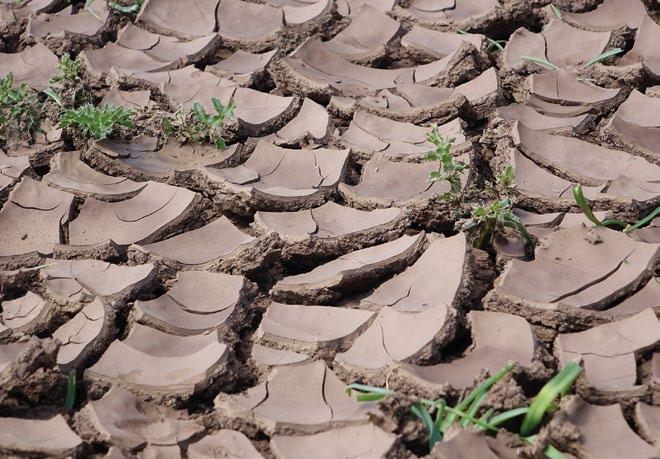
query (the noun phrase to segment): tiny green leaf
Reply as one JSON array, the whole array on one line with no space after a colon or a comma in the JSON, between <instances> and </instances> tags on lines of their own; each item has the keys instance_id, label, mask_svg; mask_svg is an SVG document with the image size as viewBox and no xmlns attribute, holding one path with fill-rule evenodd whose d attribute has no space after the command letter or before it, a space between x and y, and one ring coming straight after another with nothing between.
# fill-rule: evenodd
<instances>
[{"instance_id":1,"label":"tiny green leaf","mask_svg":"<svg viewBox=\"0 0 660 459\"><path fill-rule=\"evenodd\" d=\"M587 62L584 66L585 67L589 67L608 58L621 53L623 52L623 49L616 47L618 48L613 48L600 54Z\"/></svg>"},{"instance_id":2,"label":"tiny green leaf","mask_svg":"<svg viewBox=\"0 0 660 459\"><path fill-rule=\"evenodd\" d=\"M552 63L548 60L546 58L535 56L530 56L524 55L520 57L522 59L536 64L542 66L551 70L558 70L559 68L558 66Z\"/></svg>"},{"instance_id":3,"label":"tiny green leaf","mask_svg":"<svg viewBox=\"0 0 660 459\"><path fill-rule=\"evenodd\" d=\"M69 371L67 385L67 391L64 406L64 408L68 411L72 410L74 406L76 397L76 371L72 369Z\"/></svg>"},{"instance_id":4,"label":"tiny green leaf","mask_svg":"<svg viewBox=\"0 0 660 459\"><path fill-rule=\"evenodd\" d=\"M562 16L561 12L554 4L550 4L550 7L553 13L557 19L562 20Z\"/></svg>"}]
</instances>

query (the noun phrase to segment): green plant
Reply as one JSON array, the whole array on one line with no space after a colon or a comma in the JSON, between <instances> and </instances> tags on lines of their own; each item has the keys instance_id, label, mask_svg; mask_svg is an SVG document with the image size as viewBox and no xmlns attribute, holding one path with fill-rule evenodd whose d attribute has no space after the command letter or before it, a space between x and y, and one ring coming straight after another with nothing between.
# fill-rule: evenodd
<instances>
[{"instance_id":1,"label":"green plant","mask_svg":"<svg viewBox=\"0 0 660 459\"><path fill-rule=\"evenodd\" d=\"M84 90L81 77L83 66L83 62L77 59L72 59L67 53L60 58L57 73L49 80L50 86L42 91L56 103L59 107L64 108L74 107Z\"/></svg>"},{"instance_id":2,"label":"green plant","mask_svg":"<svg viewBox=\"0 0 660 459\"><path fill-rule=\"evenodd\" d=\"M532 444L536 437L529 435L540 426L546 413L550 413L556 410L554 403L557 397L566 393L581 373L581 368L576 362L570 362L540 390L529 407L520 407L496 414L492 408L484 408L484 403L491 388L514 369L514 364L508 364L476 387L470 392L454 407L449 406L445 399L432 400L401 394L388 388L375 387L356 383L348 385L346 391L349 396L355 392L356 401L367 402L379 401L389 397L397 398L411 402L410 410L423 424L427 430L429 451L438 442L443 440L445 434L450 427L471 428L496 434L503 423L524 415L520 433L521 439ZM563 454L552 445L548 445L544 452L549 459L563 459ZM482 415L478 417L480 411L484 411Z\"/></svg>"},{"instance_id":3,"label":"green plant","mask_svg":"<svg viewBox=\"0 0 660 459\"><path fill-rule=\"evenodd\" d=\"M516 229L524 239L526 243L531 243L532 239L519 217L514 214L512 208L510 198L506 197L501 199L493 201L487 205L479 205L473 209L470 217L463 223L462 228L463 231L473 234L474 246L479 249L491 244L495 234L502 231L504 227Z\"/></svg>"},{"instance_id":4,"label":"green plant","mask_svg":"<svg viewBox=\"0 0 660 459\"><path fill-rule=\"evenodd\" d=\"M438 131L438 127L434 124L430 133L427 134L427 140L431 143L435 145L435 149L428 152L423 159L425 160L438 162L438 169L430 172L428 180L432 182L439 181L448 181L451 190L443 195L443 199L448 199L453 195L461 194L462 185L461 180L461 173L468 168L467 164L461 161L456 161L451 152L451 148L455 139L447 137L443 137Z\"/></svg>"},{"instance_id":5,"label":"green plant","mask_svg":"<svg viewBox=\"0 0 660 459\"><path fill-rule=\"evenodd\" d=\"M561 12L554 4L550 4L550 8L555 16L558 20L562 20L562 16Z\"/></svg>"},{"instance_id":6,"label":"green plant","mask_svg":"<svg viewBox=\"0 0 660 459\"><path fill-rule=\"evenodd\" d=\"M628 234L635 230L643 227L647 225L660 214L660 207L658 207L645 217L634 224L627 224L629 223L617 219L599 220L594 214L585 196L584 196L581 184L578 184L573 187L573 196L578 206L587 219L597 226L609 227L610 226L617 226L622 229L624 233Z\"/></svg>"},{"instance_id":7,"label":"green plant","mask_svg":"<svg viewBox=\"0 0 660 459\"><path fill-rule=\"evenodd\" d=\"M68 86L72 86L76 84L80 81L80 76L82 72L83 64L79 59L71 59L70 54L65 54L60 58L57 71L49 81L50 84L55 84L60 83Z\"/></svg>"},{"instance_id":8,"label":"green plant","mask_svg":"<svg viewBox=\"0 0 660 459\"><path fill-rule=\"evenodd\" d=\"M14 88L14 78L12 73L0 79L0 137L7 139L10 135L20 137L18 136L28 137L38 128L41 120L41 113L36 92L29 87L26 83L22 83L16 88Z\"/></svg>"},{"instance_id":9,"label":"green plant","mask_svg":"<svg viewBox=\"0 0 660 459\"><path fill-rule=\"evenodd\" d=\"M532 56L525 55L521 56L521 60L522 59L536 64L542 66L551 70L558 70L559 68L560 67L556 65L551 62L545 58L536 56Z\"/></svg>"},{"instance_id":10,"label":"green plant","mask_svg":"<svg viewBox=\"0 0 660 459\"><path fill-rule=\"evenodd\" d=\"M501 45L506 43L506 40L495 40L485 36L485 38L489 44L487 48L486 49L487 53L493 49L497 49L502 52L505 48ZM469 33L463 30L459 29L458 28L458 33L464 35L469 35Z\"/></svg>"},{"instance_id":11,"label":"green plant","mask_svg":"<svg viewBox=\"0 0 660 459\"><path fill-rule=\"evenodd\" d=\"M133 111L122 107L115 107L108 105L101 107L95 107L89 103L79 108L66 110L61 116L59 125L63 128L75 127L83 137L93 137L99 140L106 139L116 126L122 126L130 128L134 128L133 119Z\"/></svg>"},{"instance_id":12,"label":"green plant","mask_svg":"<svg viewBox=\"0 0 660 459\"><path fill-rule=\"evenodd\" d=\"M166 134L177 138L182 142L198 142L209 141L214 143L217 148L222 149L226 148L225 139L222 137L223 133L225 120L234 116L234 112L235 106L230 102L226 107L217 99L213 97L212 101L215 111L213 114L207 114L199 102L194 102L192 110L184 110L180 109L172 115L163 118L163 127Z\"/></svg>"},{"instance_id":13,"label":"green plant","mask_svg":"<svg viewBox=\"0 0 660 459\"><path fill-rule=\"evenodd\" d=\"M616 47L618 48L613 48L602 53L588 61L584 66L585 67L589 67L612 56L619 54L623 52L623 49Z\"/></svg>"},{"instance_id":14,"label":"green plant","mask_svg":"<svg viewBox=\"0 0 660 459\"><path fill-rule=\"evenodd\" d=\"M67 383L67 391L65 400L64 404L64 408L68 411L72 410L75 404L76 394L76 371L72 369L69 371Z\"/></svg>"},{"instance_id":15,"label":"green plant","mask_svg":"<svg viewBox=\"0 0 660 459\"><path fill-rule=\"evenodd\" d=\"M113 1L108 1L108 7L117 11L128 14L135 13L139 12L145 0L137 0L129 5L124 5L120 3Z\"/></svg>"}]
</instances>

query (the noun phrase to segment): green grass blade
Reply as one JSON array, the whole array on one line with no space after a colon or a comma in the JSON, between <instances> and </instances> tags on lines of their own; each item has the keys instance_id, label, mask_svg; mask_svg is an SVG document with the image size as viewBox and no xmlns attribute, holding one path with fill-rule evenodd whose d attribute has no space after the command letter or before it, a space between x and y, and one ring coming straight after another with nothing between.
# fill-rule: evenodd
<instances>
[{"instance_id":1,"label":"green grass blade","mask_svg":"<svg viewBox=\"0 0 660 459\"><path fill-rule=\"evenodd\" d=\"M420 403L410 407L411 412L422 421L429 433L429 450L432 450L435 443L441 440L442 436L441 432L434 423L430 414L426 406Z\"/></svg>"},{"instance_id":2,"label":"green grass blade","mask_svg":"<svg viewBox=\"0 0 660 459\"><path fill-rule=\"evenodd\" d=\"M52 99L53 99L56 104L60 107L62 107L62 102L61 97L51 88L49 87L45 89L42 92Z\"/></svg>"},{"instance_id":3,"label":"green grass blade","mask_svg":"<svg viewBox=\"0 0 660 459\"><path fill-rule=\"evenodd\" d=\"M483 403L486 397L488 392L484 392L477 398L474 401L467 410L466 415L474 418L476 415L479 409ZM464 429L465 428L469 427L472 421L466 417L462 420L461 425Z\"/></svg>"},{"instance_id":4,"label":"green grass blade","mask_svg":"<svg viewBox=\"0 0 660 459\"><path fill-rule=\"evenodd\" d=\"M541 57L535 56L530 56L524 55L520 57L522 59L536 64L542 66L551 70L558 70L559 68L558 66L552 63L546 59Z\"/></svg>"},{"instance_id":5,"label":"green grass blade","mask_svg":"<svg viewBox=\"0 0 660 459\"><path fill-rule=\"evenodd\" d=\"M624 228L624 233L629 233L635 230L643 227L647 225L659 215L660 215L660 207L657 207L654 211L633 225L631 225L625 229Z\"/></svg>"},{"instance_id":6,"label":"green grass blade","mask_svg":"<svg viewBox=\"0 0 660 459\"><path fill-rule=\"evenodd\" d=\"M520 431L521 436L528 436L540 425L546 412L558 396L567 392L581 373L582 369L578 363L570 362L562 368L563 369L549 381L534 398L528 412L523 420Z\"/></svg>"},{"instance_id":7,"label":"green grass blade","mask_svg":"<svg viewBox=\"0 0 660 459\"><path fill-rule=\"evenodd\" d=\"M354 383L347 385L346 389L346 393L350 396L353 390L366 393L372 393L387 396L395 394L392 390L385 388Z\"/></svg>"},{"instance_id":8,"label":"green grass blade","mask_svg":"<svg viewBox=\"0 0 660 459\"><path fill-rule=\"evenodd\" d=\"M616 47L618 48L613 48L602 53L587 62L584 66L585 67L589 67L599 62L615 55L619 54L623 52L623 49Z\"/></svg>"},{"instance_id":9,"label":"green grass blade","mask_svg":"<svg viewBox=\"0 0 660 459\"><path fill-rule=\"evenodd\" d=\"M554 4L550 4L550 7L553 13L557 19L562 20L562 17L561 12Z\"/></svg>"},{"instance_id":10,"label":"green grass blade","mask_svg":"<svg viewBox=\"0 0 660 459\"><path fill-rule=\"evenodd\" d=\"M359 393L355 395L358 402L368 402L377 401L381 400L386 397L386 395L374 393Z\"/></svg>"},{"instance_id":11,"label":"green grass blade","mask_svg":"<svg viewBox=\"0 0 660 459\"><path fill-rule=\"evenodd\" d=\"M578 206L584 215L593 223L597 226L602 226L602 222L594 215L592 210L590 206L583 193L581 184L577 184L577 185L573 187L573 196Z\"/></svg>"},{"instance_id":12,"label":"green grass blade","mask_svg":"<svg viewBox=\"0 0 660 459\"><path fill-rule=\"evenodd\" d=\"M555 447L552 444L548 445L544 451L545 456L549 459L565 459L564 454ZM536 438L536 435L532 435L534 436L524 437L523 440L532 445Z\"/></svg>"},{"instance_id":13,"label":"green grass blade","mask_svg":"<svg viewBox=\"0 0 660 459\"><path fill-rule=\"evenodd\" d=\"M70 370L69 372L67 386L67 391L64 406L65 410L72 410L75 403L76 395L76 370Z\"/></svg>"},{"instance_id":14,"label":"green grass blade","mask_svg":"<svg viewBox=\"0 0 660 459\"><path fill-rule=\"evenodd\" d=\"M496 427L509 420L527 413L529 411L529 407L519 407L521 408L512 409L492 417L487 423Z\"/></svg>"}]
</instances>

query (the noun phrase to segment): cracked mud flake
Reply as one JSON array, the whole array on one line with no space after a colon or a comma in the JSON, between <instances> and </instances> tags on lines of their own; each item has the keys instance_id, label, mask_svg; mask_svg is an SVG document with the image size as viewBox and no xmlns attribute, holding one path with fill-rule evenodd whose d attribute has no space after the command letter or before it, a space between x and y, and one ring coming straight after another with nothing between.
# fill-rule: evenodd
<instances>
[{"instance_id":1,"label":"cracked mud flake","mask_svg":"<svg viewBox=\"0 0 660 459\"><path fill-rule=\"evenodd\" d=\"M218 31L221 37L225 39L250 42L256 42L273 40L280 31L285 27L283 10L266 4L258 4L250 3L239 0L222 0L217 10Z\"/></svg>"},{"instance_id":2,"label":"cracked mud flake","mask_svg":"<svg viewBox=\"0 0 660 459\"><path fill-rule=\"evenodd\" d=\"M24 296L11 300L7 300L0 303L0 307L2 311L0 325L0 337L6 332L15 332L31 334L42 329L48 325L47 320L53 309L53 304L45 300L40 296L35 293L28 291Z\"/></svg>"},{"instance_id":3,"label":"cracked mud flake","mask_svg":"<svg viewBox=\"0 0 660 459\"><path fill-rule=\"evenodd\" d=\"M207 65L204 70L220 77L229 78L235 78L248 77L261 73L270 65L278 50L276 49L262 53L252 53L238 49L233 54L217 63L212 65Z\"/></svg>"},{"instance_id":4,"label":"cracked mud flake","mask_svg":"<svg viewBox=\"0 0 660 459\"><path fill-rule=\"evenodd\" d=\"M189 218L193 209L200 198L198 194L185 188L175 187L156 182L148 182L145 188L134 197L120 202L108 203L91 198L87 199L82 207L79 215L70 225L70 238L69 242L72 246L97 244L110 241L120 245L128 245L134 243L150 243L158 239L160 235Z\"/></svg>"},{"instance_id":5,"label":"cracked mud flake","mask_svg":"<svg viewBox=\"0 0 660 459\"><path fill-rule=\"evenodd\" d=\"M495 439L488 437L481 432L466 429L462 429L453 437L444 441L440 442L434 447L432 457L439 459L513 459L519 457L514 450L503 445Z\"/></svg>"},{"instance_id":6,"label":"cracked mud flake","mask_svg":"<svg viewBox=\"0 0 660 459\"><path fill-rule=\"evenodd\" d=\"M98 33L105 26L109 16L109 12L106 1L101 0L94 0L88 4L85 8L81 8L73 15L73 6L69 6L55 13L51 14L41 13L31 18L27 26L26 34L38 41L48 36L63 36L67 34L73 34L91 37Z\"/></svg>"},{"instance_id":7,"label":"cracked mud flake","mask_svg":"<svg viewBox=\"0 0 660 459\"><path fill-rule=\"evenodd\" d=\"M146 444L150 444L158 446L174 446L186 441L203 431L203 427L186 418L184 411L176 411L167 407L144 402L131 393L114 385L101 399L89 401L79 414L77 420L80 430L91 436L96 440L131 449L138 448Z\"/></svg>"},{"instance_id":8,"label":"cracked mud flake","mask_svg":"<svg viewBox=\"0 0 660 459\"><path fill-rule=\"evenodd\" d=\"M466 238L463 232L448 238L441 238L432 242L426 250L414 264L401 273L380 285L373 293L364 299L361 303L372 306L389 307L398 312L420 312L438 305L456 307L462 290L466 287L468 272L468 262L469 256ZM437 283L438 278L442 280L441 288Z\"/></svg>"},{"instance_id":9,"label":"cracked mud flake","mask_svg":"<svg viewBox=\"0 0 660 459\"><path fill-rule=\"evenodd\" d=\"M383 209L376 209L372 211L363 211L340 205L333 202L328 202L319 207L295 212L272 212L258 211L255 216L255 226L264 231L276 231L282 237L292 242L305 241L316 238L330 240L336 239L347 236L356 236L360 234L367 234L382 228L389 228L404 217L402 210L393 208Z\"/></svg>"},{"instance_id":10,"label":"cracked mud flake","mask_svg":"<svg viewBox=\"0 0 660 459\"><path fill-rule=\"evenodd\" d=\"M362 373L381 375L383 370L403 362L417 362L432 356L453 338L456 326L454 309L444 304L438 304L427 308L423 312L411 313L401 313L386 306L382 309L366 331L357 338L346 352L337 354L335 362L348 370L353 370Z\"/></svg>"},{"instance_id":11,"label":"cracked mud flake","mask_svg":"<svg viewBox=\"0 0 660 459\"><path fill-rule=\"evenodd\" d=\"M617 110L606 127L632 144L634 148L642 150L651 160L660 161L660 116L660 99L645 95L634 89L628 98Z\"/></svg>"},{"instance_id":12,"label":"cracked mud flake","mask_svg":"<svg viewBox=\"0 0 660 459\"><path fill-rule=\"evenodd\" d=\"M0 211L0 261L34 253L47 255L52 253L54 245L62 242L62 225L68 222L74 198L72 194L52 188L42 183L27 177L23 177L17 186L12 190L7 201Z\"/></svg>"},{"instance_id":13,"label":"cracked mud flake","mask_svg":"<svg viewBox=\"0 0 660 459\"><path fill-rule=\"evenodd\" d=\"M270 368L271 367L290 365L294 365L310 361L311 359L308 355L286 350L271 348L258 344L254 344L252 348L251 360L258 366Z\"/></svg>"},{"instance_id":14,"label":"cracked mud flake","mask_svg":"<svg viewBox=\"0 0 660 459\"><path fill-rule=\"evenodd\" d=\"M599 104L609 103L615 99L620 92L621 88L615 89L603 88L593 84L580 78L576 72L562 69L562 70L551 71L538 74L531 75L528 80L530 96L535 96L546 102L550 102L561 105L576 105Z\"/></svg>"},{"instance_id":15,"label":"cracked mud flake","mask_svg":"<svg viewBox=\"0 0 660 459\"><path fill-rule=\"evenodd\" d=\"M477 50L481 50L485 37L480 34L462 34L451 32L445 32L428 29L415 25L401 39L401 45L408 50L417 52L436 59L442 59L456 52L462 43L465 42L472 44Z\"/></svg>"},{"instance_id":16,"label":"cracked mud flake","mask_svg":"<svg viewBox=\"0 0 660 459\"><path fill-rule=\"evenodd\" d=\"M386 47L396 36L400 28L400 24L383 12L369 5L365 5L355 17L350 21L349 25L330 40L322 44L329 51L350 60L367 63L384 55L386 51Z\"/></svg>"},{"instance_id":17,"label":"cracked mud flake","mask_svg":"<svg viewBox=\"0 0 660 459\"><path fill-rule=\"evenodd\" d=\"M640 188L648 187L657 188L657 179L660 175L660 166L650 163L643 158L637 157L623 151L610 149L575 138L548 134L531 129L519 122L514 122L513 137L514 143L526 156L542 165L552 169L557 169L587 185L595 186L624 177L639 184Z\"/></svg>"},{"instance_id":18,"label":"cracked mud flake","mask_svg":"<svg viewBox=\"0 0 660 459\"><path fill-rule=\"evenodd\" d=\"M364 424L369 420L369 413L380 413L372 404L358 403L345 393L345 385L326 365L322 360L300 365L277 367L272 370L266 381L240 394L230 395L220 393L215 400L215 407L218 415L244 420L249 419L270 434L293 430L301 432L314 433L336 426L346 426Z\"/></svg>"},{"instance_id":19,"label":"cracked mud flake","mask_svg":"<svg viewBox=\"0 0 660 459\"><path fill-rule=\"evenodd\" d=\"M61 343L57 356L57 364L62 369L78 368L90 357L95 353L99 353L99 348L108 344L109 337L111 324L107 320L105 307L100 299L96 298L93 302L83 307L81 311L54 332L52 336Z\"/></svg>"},{"instance_id":20,"label":"cracked mud flake","mask_svg":"<svg viewBox=\"0 0 660 459\"><path fill-rule=\"evenodd\" d=\"M0 417L0 451L8 455L30 455L54 457L71 457L82 443L81 438L70 428L62 415L57 415L49 419L29 419L6 417Z\"/></svg>"},{"instance_id":21,"label":"cracked mud flake","mask_svg":"<svg viewBox=\"0 0 660 459\"><path fill-rule=\"evenodd\" d=\"M321 144L328 137L331 125L331 120L326 108L307 98L305 98L299 111L293 119L274 134L274 140L276 144L285 145L292 145L306 143L308 142Z\"/></svg>"},{"instance_id":22,"label":"cracked mud flake","mask_svg":"<svg viewBox=\"0 0 660 459\"><path fill-rule=\"evenodd\" d=\"M123 71L138 72L151 72L168 70L176 67L179 61L171 62L157 60L139 50L134 50L109 42L103 48L95 49L86 49L80 53L79 58L85 63L86 69L96 76L106 77L113 68L119 68Z\"/></svg>"},{"instance_id":23,"label":"cracked mud flake","mask_svg":"<svg viewBox=\"0 0 660 459\"><path fill-rule=\"evenodd\" d=\"M152 105L151 98L151 90L124 91L115 87L111 87L102 100L100 105L110 105L127 108L128 109L137 110L144 109Z\"/></svg>"},{"instance_id":24,"label":"cracked mud flake","mask_svg":"<svg viewBox=\"0 0 660 459\"><path fill-rule=\"evenodd\" d=\"M30 167L29 156L9 156L0 150L0 197L3 192L15 183Z\"/></svg>"},{"instance_id":25,"label":"cracked mud flake","mask_svg":"<svg viewBox=\"0 0 660 459\"><path fill-rule=\"evenodd\" d=\"M166 397L171 396L185 399L208 386L212 379L223 373L228 356L227 346L219 341L215 332L205 334L182 337L165 333L136 323L127 338L123 341L117 340L112 343L96 364L85 370L85 378L89 380L114 383L143 397Z\"/></svg>"},{"instance_id":26,"label":"cracked mud flake","mask_svg":"<svg viewBox=\"0 0 660 459\"><path fill-rule=\"evenodd\" d=\"M640 0L606 0L593 10L579 13L568 11L561 11L561 18L570 24L590 30L613 30L622 26L626 26L632 29L637 29L647 15L647 13L644 3Z\"/></svg>"},{"instance_id":27,"label":"cracked mud flake","mask_svg":"<svg viewBox=\"0 0 660 459\"><path fill-rule=\"evenodd\" d=\"M0 77L5 77L9 72L13 74L15 87L24 82L35 89L40 90L49 86L49 80L53 77L57 70L59 63L58 57L43 44L39 43L31 47L28 47L17 53L0 53Z\"/></svg>"},{"instance_id":28,"label":"cracked mud flake","mask_svg":"<svg viewBox=\"0 0 660 459\"><path fill-rule=\"evenodd\" d=\"M312 435L300 436L293 436L275 435L270 442L275 457L279 459L308 459L313 457L317 459L356 458L380 458L387 457L392 452L397 436L387 432L372 424L363 425L355 426L332 430Z\"/></svg>"},{"instance_id":29,"label":"cracked mud flake","mask_svg":"<svg viewBox=\"0 0 660 459\"><path fill-rule=\"evenodd\" d=\"M245 300L248 281L242 276L231 275L199 271L183 271L178 274L176 283L167 293L153 300L145 301L140 300L136 301L137 320L141 323L152 326L172 334L191 335L213 330L223 325L230 325L237 320L231 318L237 308L242 308L241 303ZM236 314L240 316L244 313L238 310Z\"/></svg>"},{"instance_id":30,"label":"cracked mud flake","mask_svg":"<svg viewBox=\"0 0 660 459\"><path fill-rule=\"evenodd\" d=\"M363 168L359 183L354 186L340 184L339 189L342 194L356 200L363 201L367 204L375 203L378 207L403 204L407 201L428 199L434 195L441 195L449 190L449 184L443 181L428 182L429 173L437 169L437 165L430 162L417 163L399 162L390 161L384 158L374 158L366 162ZM462 177L463 184L467 181L467 173L463 172ZM465 161L469 158L463 157L458 159Z\"/></svg>"},{"instance_id":31,"label":"cracked mud flake","mask_svg":"<svg viewBox=\"0 0 660 459\"><path fill-rule=\"evenodd\" d=\"M156 34L140 28L130 23L119 32L116 42L117 44L126 48L141 51L150 57L156 60L169 63L174 66L179 67L195 63L204 57L215 49L217 41L217 35L212 34L189 41L182 41L172 37Z\"/></svg>"},{"instance_id":32,"label":"cracked mud flake","mask_svg":"<svg viewBox=\"0 0 660 459\"><path fill-rule=\"evenodd\" d=\"M321 265L306 273L284 277L273 286L271 293L273 299L278 300L316 302L314 301L326 302L327 300L339 298L350 290L361 286L366 282L375 280L393 272L400 271L415 260L422 248L425 238L425 232L409 236L405 235L393 241L349 253L327 263Z\"/></svg>"},{"instance_id":33,"label":"cracked mud flake","mask_svg":"<svg viewBox=\"0 0 660 459\"><path fill-rule=\"evenodd\" d=\"M275 302L271 302L263 317L257 333L258 339L276 343L281 346L303 349L321 347L340 348L357 336L366 328L375 313L370 311L329 306L288 305Z\"/></svg>"},{"instance_id":34,"label":"cracked mud flake","mask_svg":"<svg viewBox=\"0 0 660 459\"><path fill-rule=\"evenodd\" d=\"M651 307L655 311L660 311L660 278L655 277L650 279L646 285L614 307L607 310L607 313L618 318L629 316L642 311L647 308Z\"/></svg>"},{"instance_id":35,"label":"cracked mud flake","mask_svg":"<svg viewBox=\"0 0 660 459\"><path fill-rule=\"evenodd\" d=\"M223 216L207 225L158 242L129 248L129 251L142 251L161 258L179 263L185 267L191 267L204 265L234 254L241 256L241 250L249 250L256 240L251 236L242 232L224 216ZM258 253L253 255L258 257Z\"/></svg>"},{"instance_id":36,"label":"cracked mud flake","mask_svg":"<svg viewBox=\"0 0 660 459\"><path fill-rule=\"evenodd\" d=\"M249 125L259 127L268 123L272 123L294 108L296 98L279 96L262 92L247 88L237 88L232 100L236 106L235 115L240 121Z\"/></svg>"},{"instance_id":37,"label":"cracked mud flake","mask_svg":"<svg viewBox=\"0 0 660 459\"><path fill-rule=\"evenodd\" d=\"M187 453L189 459L214 459L218 458L237 459L263 459L263 457L250 442L248 438L240 432L233 430L222 429L214 433L206 435L200 440L189 445Z\"/></svg>"},{"instance_id":38,"label":"cracked mud flake","mask_svg":"<svg viewBox=\"0 0 660 459\"><path fill-rule=\"evenodd\" d=\"M214 33L216 25L215 13L219 0L180 0L173 2L166 0L151 0L146 2L137 17L138 23L143 23L163 33L171 35L177 35L184 38L196 38Z\"/></svg>"},{"instance_id":39,"label":"cracked mud flake","mask_svg":"<svg viewBox=\"0 0 660 459\"><path fill-rule=\"evenodd\" d=\"M496 0L443 0L439 1L429 0L412 0L408 7L399 6L395 7L395 12L400 15L425 22L432 23L444 23L452 21L458 21L484 15L495 9L500 7L500 3Z\"/></svg>"},{"instance_id":40,"label":"cracked mud flake","mask_svg":"<svg viewBox=\"0 0 660 459\"><path fill-rule=\"evenodd\" d=\"M386 13L392 10L395 2L394 0L337 0L337 12L342 16L352 18L356 16L361 12L362 8L366 5L370 6L382 12Z\"/></svg>"},{"instance_id":41,"label":"cracked mud flake","mask_svg":"<svg viewBox=\"0 0 660 459\"><path fill-rule=\"evenodd\" d=\"M626 421L618 404L603 406L591 405L576 397L563 407L567 420L574 424L579 430L581 434L580 442L575 445L581 457L596 457L600 459L618 459L623 457L633 459L645 459L657 457L657 453L652 446L645 442L631 429Z\"/></svg>"},{"instance_id":42,"label":"cracked mud flake","mask_svg":"<svg viewBox=\"0 0 660 459\"><path fill-rule=\"evenodd\" d=\"M135 182L124 177L118 177L106 175L91 168L80 159L80 152L76 151L60 152L52 159L50 171L43 177L43 181L52 186L74 194L91 197L103 200L123 200L134 196L148 184Z\"/></svg>"},{"instance_id":43,"label":"cracked mud flake","mask_svg":"<svg viewBox=\"0 0 660 459\"><path fill-rule=\"evenodd\" d=\"M368 158L373 157L375 153L396 159L406 159L413 158L418 159L435 147L427 139L427 135L431 132L431 128L418 126L411 123L400 122L391 120L358 110L355 114L348 128L341 137L342 141L358 153L364 155ZM438 132L443 136L455 138L454 148L460 148L467 140L459 119L457 118L451 122L438 126Z\"/></svg>"},{"instance_id":44,"label":"cracked mud flake","mask_svg":"<svg viewBox=\"0 0 660 459\"><path fill-rule=\"evenodd\" d=\"M643 66L653 78L657 79L660 75L660 53L658 50L657 44L660 37L660 27L652 18L647 16L643 21L637 32L633 48L620 59L617 64L623 66L635 64L641 62Z\"/></svg>"},{"instance_id":45,"label":"cracked mud flake","mask_svg":"<svg viewBox=\"0 0 660 459\"><path fill-rule=\"evenodd\" d=\"M29 347L29 342L17 342L16 343L0 344L0 374L10 367L16 359L23 351Z\"/></svg>"},{"instance_id":46,"label":"cracked mud flake","mask_svg":"<svg viewBox=\"0 0 660 459\"><path fill-rule=\"evenodd\" d=\"M523 28L518 29L511 37L507 43L504 53L504 62L513 67L525 62L521 56L534 56L544 58L556 65L563 68L579 67L603 52L609 43L611 36L611 32L596 32L581 30L559 20L552 19L541 32L535 33ZM573 43L574 46L566 47L565 43Z\"/></svg>"},{"instance_id":47,"label":"cracked mud flake","mask_svg":"<svg viewBox=\"0 0 660 459\"><path fill-rule=\"evenodd\" d=\"M638 242L621 233L605 228L589 228L579 226L555 232L547 236L538 249L534 261L512 260L495 284L496 292L501 291L530 305L554 303L570 307L603 310L615 300L634 290L640 281L649 276L660 251L657 245Z\"/></svg>"},{"instance_id":48,"label":"cracked mud flake","mask_svg":"<svg viewBox=\"0 0 660 459\"><path fill-rule=\"evenodd\" d=\"M506 106L498 107L496 111L496 115L506 120L512 121L517 120L529 128L534 130L551 131L576 128L589 116L586 113L581 115L564 117L558 116L549 116L539 112L534 108L525 104L513 104Z\"/></svg>"},{"instance_id":49,"label":"cracked mud flake","mask_svg":"<svg viewBox=\"0 0 660 459\"><path fill-rule=\"evenodd\" d=\"M148 264L132 266L120 266L97 260L59 260L47 259L45 267L40 270L40 275L43 284L50 293L65 299L78 300L78 292L87 291L93 295L104 297L112 297L128 295L150 282L155 277L155 268L153 264Z\"/></svg>"},{"instance_id":50,"label":"cracked mud flake","mask_svg":"<svg viewBox=\"0 0 660 459\"><path fill-rule=\"evenodd\" d=\"M554 346L555 352L560 362L565 365L568 361L582 360L586 379L589 386L597 390L613 393L620 392L640 392L640 386L636 386L637 379L636 356L647 350L656 346L660 340L660 324L652 309L648 308L634 316L621 320L597 326L583 332L568 334L561 334L556 338Z\"/></svg>"},{"instance_id":51,"label":"cracked mud flake","mask_svg":"<svg viewBox=\"0 0 660 459\"><path fill-rule=\"evenodd\" d=\"M405 365L402 370L403 374L408 376L418 383L425 385L439 385L448 384L457 389L470 388L474 383L474 376L487 369L491 375L510 362L514 362L524 368L532 367L536 346L536 342L530 325L524 318L511 314L494 312L470 311L467 316L470 323L473 345L465 355L456 359L449 363L442 363L429 366Z\"/></svg>"}]
</instances>

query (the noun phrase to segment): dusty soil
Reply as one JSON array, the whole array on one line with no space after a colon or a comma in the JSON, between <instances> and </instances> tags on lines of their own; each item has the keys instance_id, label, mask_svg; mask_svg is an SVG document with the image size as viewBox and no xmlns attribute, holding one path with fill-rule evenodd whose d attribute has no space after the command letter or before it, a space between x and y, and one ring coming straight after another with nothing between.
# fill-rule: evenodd
<instances>
[{"instance_id":1,"label":"dusty soil","mask_svg":"<svg viewBox=\"0 0 660 459\"><path fill-rule=\"evenodd\" d=\"M47 87L64 52L84 62L78 100L134 109L136 128L116 130L107 140L89 141L49 120L32 140L8 138L0 147L0 449L1 457L276 458L487 458L538 457L550 441L572 458L660 458L660 281L658 275L660 219L631 234L593 226L577 209L570 190L580 182L598 217L638 220L660 204L660 32L658 2L635 0L536 1L518 0L264 0L146 0L139 14L120 14L102 1L0 0L0 77L10 73L39 91ZM405 394L454 400L511 361L515 372L496 385L484 403L498 411L524 406L563 363L578 360L585 372L532 444L521 443L514 420L495 437L456 428L429 454L424 429L399 401L359 404L345 394L345 384L356 382L389 386ZM515 211L537 240L533 256L525 256L515 238L501 235L487 251L477 250L455 226L462 215L440 198L450 185L426 180L436 165L423 161L433 122L442 135L454 138L453 153L469 165L460 179L467 196L475 196L510 164L516 172ZM211 111L213 97L237 107L225 128L226 149L165 138L161 116L198 102ZM589 61L614 46L624 51L590 66ZM48 98L42 109L53 117L58 110ZM552 67L536 64L521 56L545 58ZM73 390L76 403L64 407ZM491 40L506 40L501 50Z\"/></svg>"}]
</instances>

